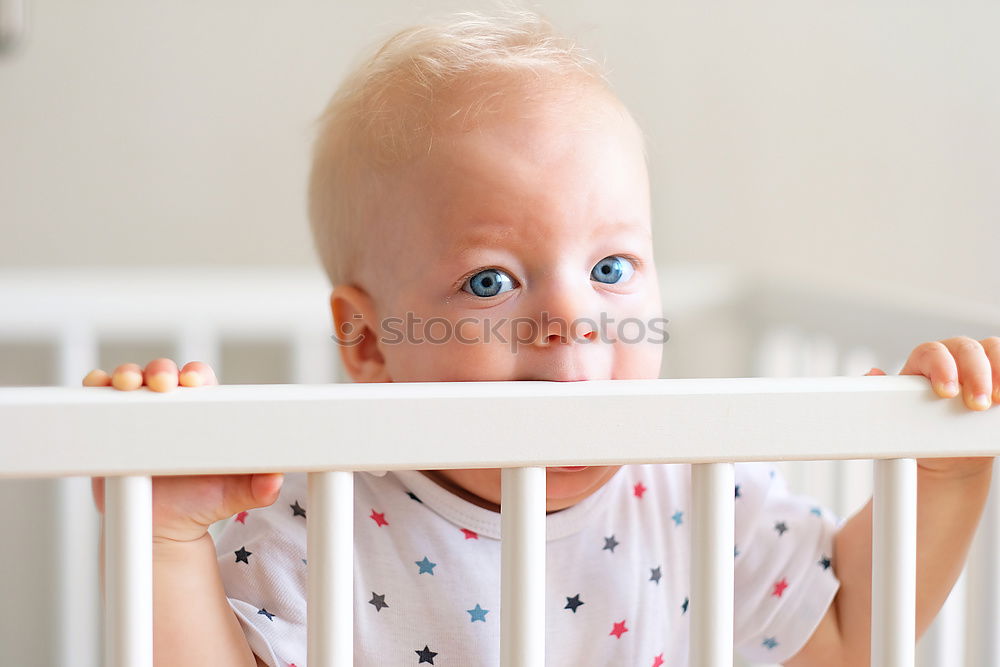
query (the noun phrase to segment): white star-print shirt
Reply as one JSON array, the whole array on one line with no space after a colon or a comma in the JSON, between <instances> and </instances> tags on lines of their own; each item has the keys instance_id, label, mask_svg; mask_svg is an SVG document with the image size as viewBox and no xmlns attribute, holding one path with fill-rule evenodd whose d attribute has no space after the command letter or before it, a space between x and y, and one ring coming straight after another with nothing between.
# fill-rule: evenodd
<instances>
[{"instance_id":1,"label":"white star-print shirt","mask_svg":"<svg viewBox=\"0 0 1000 667\"><path fill-rule=\"evenodd\" d=\"M687 666L689 649L689 602L690 524L690 465L625 465L601 489L573 507L547 515L546 664L558 667L571 665L657 667ZM500 515L451 494L418 471L355 475L355 665L495 666L499 664ZM736 463L734 640L737 649L748 661L782 663L801 649L828 609L839 586L831 562L837 520L808 497L791 495L781 475L768 464ZM306 556L307 477L302 473L289 473L274 505L233 516L215 541L225 590L255 653L271 667L306 667Z\"/></svg>"}]
</instances>

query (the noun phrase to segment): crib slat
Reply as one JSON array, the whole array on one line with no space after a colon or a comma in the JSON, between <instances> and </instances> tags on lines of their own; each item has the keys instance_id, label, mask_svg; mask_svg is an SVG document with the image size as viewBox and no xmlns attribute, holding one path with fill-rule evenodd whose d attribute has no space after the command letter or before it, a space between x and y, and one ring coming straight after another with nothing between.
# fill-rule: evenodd
<instances>
[{"instance_id":1,"label":"crib slat","mask_svg":"<svg viewBox=\"0 0 1000 667\"><path fill-rule=\"evenodd\" d=\"M177 335L176 361L180 367L191 361L201 361L211 366L217 377L224 377L224 371L221 366L221 349L218 334L210 322L201 321L187 322L180 330Z\"/></svg>"},{"instance_id":2,"label":"crib slat","mask_svg":"<svg viewBox=\"0 0 1000 667\"><path fill-rule=\"evenodd\" d=\"M353 666L353 629L354 595L353 579L354 483L353 473L348 471L326 471L308 473L307 540L307 559L308 587L307 600L308 664L314 667L349 667Z\"/></svg>"},{"instance_id":3,"label":"crib slat","mask_svg":"<svg viewBox=\"0 0 1000 667\"><path fill-rule=\"evenodd\" d=\"M503 468L501 482L501 667L542 667L545 662L545 568L546 530L545 513L546 479L544 467Z\"/></svg>"},{"instance_id":4,"label":"crib slat","mask_svg":"<svg viewBox=\"0 0 1000 667\"><path fill-rule=\"evenodd\" d=\"M734 564L735 506L734 502L735 470L732 463L711 463L691 465L692 503L692 536L690 609L691 617L691 664L701 667L731 667L733 660Z\"/></svg>"},{"instance_id":5,"label":"crib slat","mask_svg":"<svg viewBox=\"0 0 1000 667\"><path fill-rule=\"evenodd\" d=\"M969 584L967 591L967 619L966 636L967 664L976 665L1000 665L1000 615L1000 575L997 565L1000 560L1000 480L1000 459L995 459L993 466L993 480L989 497L971 549L968 566Z\"/></svg>"},{"instance_id":6,"label":"crib slat","mask_svg":"<svg viewBox=\"0 0 1000 667\"><path fill-rule=\"evenodd\" d=\"M333 357L336 346L328 336L323 335L323 331L312 328L302 328L295 331L291 339L292 347L292 364L291 373L292 381L297 384L318 384L336 381L335 374L336 369Z\"/></svg>"},{"instance_id":7,"label":"crib slat","mask_svg":"<svg viewBox=\"0 0 1000 667\"><path fill-rule=\"evenodd\" d=\"M873 513L872 628L871 664L883 667L913 667L915 655L916 521L917 515L917 476L916 459L882 459L875 462Z\"/></svg>"},{"instance_id":8,"label":"crib slat","mask_svg":"<svg viewBox=\"0 0 1000 667\"><path fill-rule=\"evenodd\" d=\"M152 592L152 486L150 477L142 476L106 477L105 488L106 586L105 633L106 666L114 667L153 667Z\"/></svg>"},{"instance_id":9,"label":"crib slat","mask_svg":"<svg viewBox=\"0 0 1000 667\"><path fill-rule=\"evenodd\" d=\"M61 639L58 645L59 664L77 667L97 667L100 663L100 590L93 576L99 567L100 518L91 498L91 480L87 477L72 477L56 481L55 554L58 570L55 576L59 603L55 611L58 616L57 631ZM74 318L64 323L58 337L58 385L77 388L86 374L99 365L99 348L97 335L90 323Z\"/></svg>"}]
</instances>

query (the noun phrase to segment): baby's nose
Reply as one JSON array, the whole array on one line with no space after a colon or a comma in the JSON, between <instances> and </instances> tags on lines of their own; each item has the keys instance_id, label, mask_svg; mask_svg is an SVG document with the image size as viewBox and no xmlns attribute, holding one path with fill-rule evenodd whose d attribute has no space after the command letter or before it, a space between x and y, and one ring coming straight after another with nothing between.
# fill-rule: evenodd
<instances>
[{"instance_id":1,"label":"baby's nose","mask_svg":"<svg viewBox=\"0 0 1000 667\"><path fill-rule=\"evenodd\" d=\"M538 344L544 346L577 342L593 342L597 338L596 323L590 321L585 318L580 318L570 321L560 318L549 318L544 312L540 322L540 333Z\"/></svg>"}]
</instances>

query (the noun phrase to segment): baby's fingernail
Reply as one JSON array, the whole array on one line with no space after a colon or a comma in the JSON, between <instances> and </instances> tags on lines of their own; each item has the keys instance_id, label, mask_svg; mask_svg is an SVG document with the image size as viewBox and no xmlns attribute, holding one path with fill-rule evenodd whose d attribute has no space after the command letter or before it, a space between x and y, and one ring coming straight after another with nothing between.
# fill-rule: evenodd
<instances>
[{"instance_id":1,"label":"baby's fingernail","mask_svg":"<svg viewBox=\"0 0 1000 667\"><path fill-rule=\"evenodd\" d=\"M949 381L942 386L942 393L947 396L952 397L956 395L958 391L958 385L953 381Z\"/></svg>"},{"instance_id":2,"label":"baby's fingernail","mask_svg":"<svg viewBox=\"0 0 1000 667\"><path fill-rule=\"evenodd\" d=\"M100 369L94 369L87 374L83 380L83 386L106 386L108 379L109 379L106 372Z\"/></svg>"},{"instance_id":3,"label":"baby's fingernail","mask_svg":"<svg viewBox=\"0 0 1000 667\"><path fill-rule=\"evenodd\" d=\"M991 404L989 396L986 394L977 394L972 401L975 407L982 409L989 408Z\"/></svg>"},{"instance_id":4,"label":"baby's fingernail","mask_svg":"<svg viewBox=\"0 0 1000 667\"><path fill-rule=\"evenodd\" d=\"M165 372L154 374L148 377L146 381L149 388L154 391L168 391L177 387L177 377L171 373Z\"/></svg>"},{"instance_id":5,"label":"baby's fingernail","mask_svg":"<svg viewBox=\"0 0 1000 667\"><path fill-rule=\"evenodd\" d=\"M192 371L187 371L181 374L180 381L183 386L190 387L199 387L203 384L201 375L195 371L191 370Z\"/></svg>"},{"instance_id":6,"label":"baby's fingernail","mask_svg":"<svg viewBox=\"0 0 1000 667\"><path fill-rule=\"evenodd\" d=\"M126 370L112 375L112 384L116 389L123 390L132 390L136 389L142 385L142 374L133 370Z\"/></svg>"}]
</instances>

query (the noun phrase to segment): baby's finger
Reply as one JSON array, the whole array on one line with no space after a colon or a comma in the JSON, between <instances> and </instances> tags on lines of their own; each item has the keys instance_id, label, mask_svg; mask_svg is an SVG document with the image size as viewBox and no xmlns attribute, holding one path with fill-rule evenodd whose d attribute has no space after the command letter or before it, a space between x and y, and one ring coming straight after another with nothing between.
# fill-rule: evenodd
<instances>
[{"instance_id":1,"label":"baby's finger","mask_svg":"<svg viewBox=\"0 0 1000 667\"><path fill-rule=\"evenodd\" d=\"M206 385L218 385L218 380L211 366L203 362L197 361L192 361L185 364L180 374L180 385L187 387L196 387Z\"/></svg>"},{"instance_id":2,"label":"baby's finger","mask_svg":"<svg viewBox=\"0 0 1000 667\"><path fill-rule=\"evenodd\" d=\"M165 392L170 391L176 388L178 384L178 370L175 362L168 358L157 358L147 364L144 375L145 383L151 390L159 392Z\"/></svg>"},{"instance_id":3,"label":"baby's finger","mask_svg":"<svg viewBox=\"0 0 1000 667\"><path fill-rule=\"evenodd\" d=\"M101 369L95 369L91 371L84 377L82 382L83 386L96 387L107 386L111 386L111 377L106 372Z\"/></svg>"},{"instance_id":4,"label":"baby's finger","mask_svg":"<svg viewBox=\"0 0 1000 667\"><path fill-rule=\"evenodd\" d=\"M992 373L989 360L981 343L968 337L963 336L947 339L942 341L952 353L957 362L960 385L962 385L965 403L970 409L979 410L986 410L991 406L992 380Z\"/></svg>"},{"instance_id":5,"label":"baby's finger","mask_svg":"<svg viewBox=\"0 0 1000 667\"><path fill-rule=\"evenodd\" d=\"M955 358L947 346L942 341L933 341L920 344L914 349L899 375L922 375L929 378L934 389L940 397L949 398L956 396L959 390L959 376Z\"/></svg>"},{"instance_id":6,"label":"baby's finger","mask_svg":"<svg viewBox=\"0 0 1000 667\"><path fill-rule=\"evenodd\" d=\"M141 387L143 383L142 369L138 364L132 363L127 363L119 366L112 372L111 382L112 386L120 390L127 391L137 389Z\"/></svg>"},{"instance_id":7,"label":"baby's finger","mask_svg":"<svg viewBox=\"0 0 1000 667\"><path fill-rule=\"evenodd\" d=\"M994 398L994 403L1000 403L1000 336L991 336L980 341L986 354L990 361L992 369L992 378Z\"/></svg>"}]
</instances>

